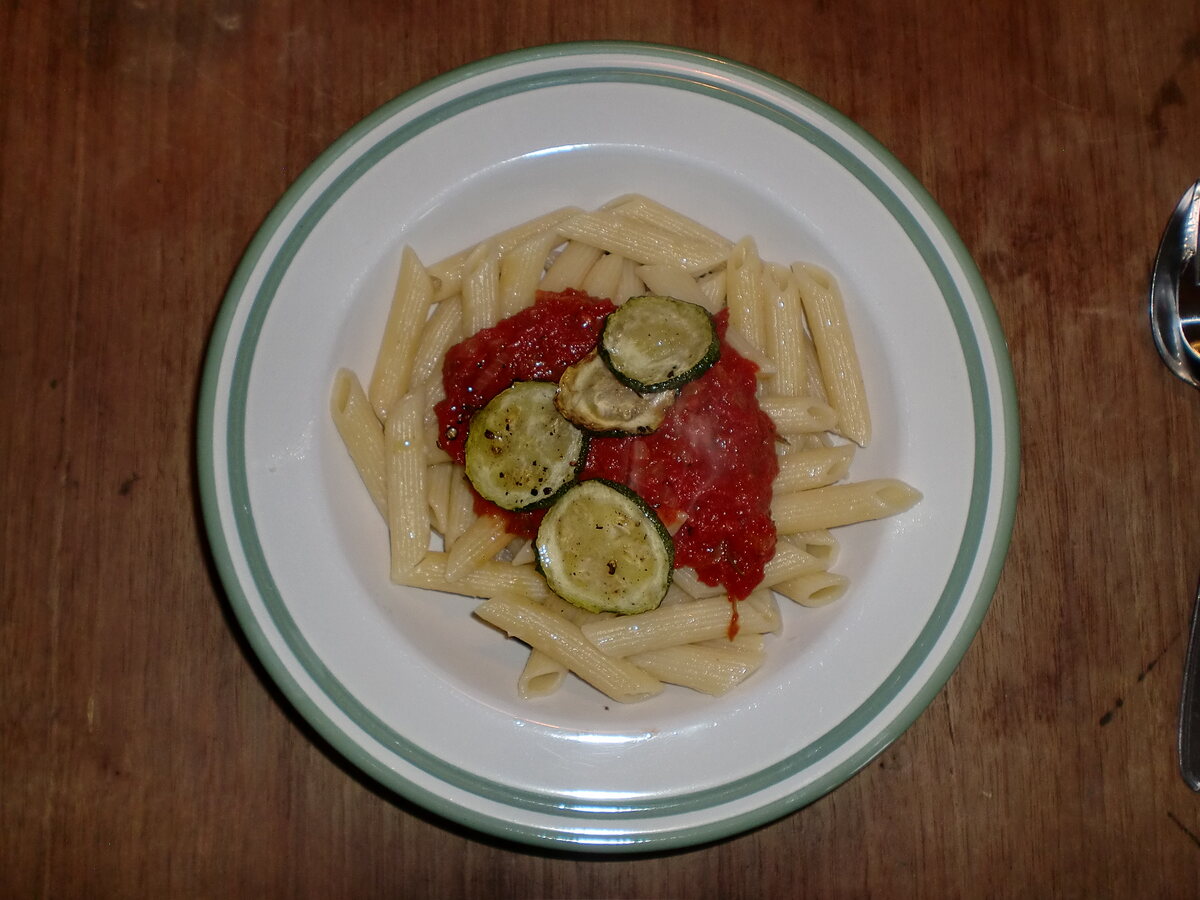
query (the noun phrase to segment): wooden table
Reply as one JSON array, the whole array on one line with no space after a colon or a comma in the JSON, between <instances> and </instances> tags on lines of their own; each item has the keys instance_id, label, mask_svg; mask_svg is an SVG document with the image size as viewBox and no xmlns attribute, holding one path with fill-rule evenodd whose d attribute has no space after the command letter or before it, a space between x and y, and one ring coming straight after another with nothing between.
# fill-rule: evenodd
<instances>
[{"instance_id":1,"label":"wooden table","mask_svg":"<svg viewBox=\"0 0 1200 900\"><path fill-rule=\"evenodd\" d=\"M156 3L2 3L0 8L0 454L5 515L0 606L0 894L25 897L244 896L1200 896L1200 801L1178 778L1173 746L1187 620L1200 560L1200 398L1161 367L1147 332L1147 274L1167 212L1200 171L1200 22L1194 2L877 0L847 3L519 2ZM193 463L197 386L208 332L236 263L261 220L290 182L340 133L391 97L457 65L512 48L598 37L674 43L743 61L794 82L852 117L889 147L932 192L979 263L1011 343L1023 427L1021 492L1012 549L991 610L959 670L913 727L846 785L784 820L712 846L647 858L578 859L501 844L450 825L376 788L340 759L284 704L246 648L205 551Z\"/></svg>"}]
</instances>

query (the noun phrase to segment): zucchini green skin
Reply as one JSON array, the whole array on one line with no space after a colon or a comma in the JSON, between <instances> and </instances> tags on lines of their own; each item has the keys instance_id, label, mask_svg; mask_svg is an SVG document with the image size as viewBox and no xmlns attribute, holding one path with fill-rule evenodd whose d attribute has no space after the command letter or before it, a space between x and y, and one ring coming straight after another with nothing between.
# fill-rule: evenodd
<instances>
[{"instance_id":1,"label":"zucchini green skin","mask_svg":"<svg viewBox=\"0 0 1200 900\"><path fill-rule=\"evenodd\" d=\"M596 350L617 379L639 393L651 393L677 389L702 374L716 362L720 354L720 340L711 314L699 305L673 298L653 295L631 298L607 317Z\"/></svg>"},{"instance_id":2,"label":"zucchini green skin","mask_svg":"<svg viewBox=\"0 0 1200 900\"><path fill-rule=\"evenodd\" d=\"M494 398L472 418L465 447L465 471L476 491L486 499L511 512L547 508L575 482L586 460L588 436L560 415L554 401L557 385L552 382L524 381L515 383Z\"/></svg>"},{"instance_id":3,"label":"zucchini green skin","mask_svg":"<svg viewBox=\"0 0 1200 900\"><path fill-rule=\"evenodd\" d=\"M575 425L595 437L621 437L650 434L659 427L676 398L677 391L665 391L642 395L619 380L594 351L566 369L560 378L555 403L561 414Z\"/></svg>"},{"instance_id":4,"label":"zucchini green skin","mask_svg":"<svg viewBox=\"0 0 1200 900\"><path fill-rule=\"evenodd\" d=\"M652 507L627 486L599 478L583 481L567 489L544 516L535 541L536 559L550 589L567 601L587 611L635 614L656 608L666 594L672 579L674 563L674 542Z\"/></svg>"}]
</instances>

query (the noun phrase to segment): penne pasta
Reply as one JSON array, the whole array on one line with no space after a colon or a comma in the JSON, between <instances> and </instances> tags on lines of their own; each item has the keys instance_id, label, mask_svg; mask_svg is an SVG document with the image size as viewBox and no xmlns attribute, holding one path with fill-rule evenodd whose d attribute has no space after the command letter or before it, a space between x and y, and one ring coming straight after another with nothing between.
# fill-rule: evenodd
<instances>
[{"instance_id":1,"label":"penne pasta","mask_svg":"<svg viewBox=\"0 0 1200 900\"><path fill-rule=\"evenodd\" d=\"M510 540L503 520L497 516L486 515L478 517L448 549L445 574L448 580L455 581L467 572L476 568L484 562L493 558Z\"/></svg>"},{"instance_id":2,"label":"penne pasta","mask_svg":"<svg viewBox=\"0 0 1200 900\"><path fill-rule=\"evenodd\" d=\"M617 289L617 295L613 301L619 305L632 297L646 295L647 287L637 275L638 265L631 260L624 258L620 278Z\"/></svg>"},{"instance_id":3,"label":"penne pasta","mask_svg":"<svg viewBox=\"0 0 1200 900\"><path fill-rule=\"evenodd\" d=\"M482 242L465 261L462 288L462 305L463 329L466 334L473 334L496 323L500 317L499 274L499 254L492 242Z\"/></svg>"},{"instance_id":4,"label":"penne pasta","mask_svg":"<svg viewBox=\"0 0 1200 900\"><path fill-rule=\"evenodd\" d=\"M662 682L683 686L714 696L721 696L741 683L759 668L763 660L763 654L705 644L693 644L659 649L631 656L628 660Z\"/></svg>"},{"instance_id":5,"label":"penne pasta","mask_svg":"<svg viewBox=\"0 0 1200 900\"><path fill-rule=\"evenodd\" d=\"M806 369L805 376L805 393L809 396L819 399L827 404L829 400L821 369L811 337L807 332L804 336Z\"/></svg>"},{"instance_id":6,"label":"penne pasta","mask_svg":"<svg viewBox=\"0 0 1200 900\"><path fill-rule=\"evenodd\" d=\"M763 264L752 238L747 237L738 242L731 251L726 268L726 299L731 330L736 329L757 352L766 356L767 337L763 303Z\"/></svg>"},{"instance_id":7,"label":"penne pasta","mask_svg":"<svg viewBox=\"0 0 1200 900\"><path fill-rule=\"evenodd\" d=\"M619 305L633 296L641 296L646 294L646 286L637 275L637 264L631 259L626 259L620 268L620 280L617 284L617 295L614 301Z\"/></svg>"},{"instance_id":8,"label":"penne pasta","mask_svg":"<svg viewBox=\"0 0 1200 900\"><path fill-rule=\"evenodd\" d=\"M456 593L468 596L484 598L507 592L519 594L534 599L544 599L550 595L544 580L532 565L518 566L496 561L485 562L474 569L464 573L457 580L451 580L446 577L447 552L430 550L414 568L405 574L400 583L446 593Z\"/></svg>"},{"instance_id":9,"label":"penne pasta","mask_svg":"<svg viewBox=\"0 0 1200 900\"><path fill-rule=\"evenodd\" d=\"M732 652L739 652L752 655L765 653L766 642L763 634L748 634L740 633L731 640L726 636L708 641L700 642L694 646L712 646Z\"/></svg>"},{"instance_id":10,"label":"penne pasta","mask_svg":"<svg viewBox=\"0 0 1200 900\"><path fill-rule=\"evenodd\" d=\"M796 281L787 268L773 265L769 268L770 276L763 279L768 321L766 350L775 367L772 389L778 395L788 397L802 396L807 388L807 373L806 354L808 341L805 329L804 313Z\"/></svg>"},{"instance_id":11,"label":"penne pasta","mask_svg":"<svg viewBox=\"0 0 1200 900\"><path fill-rule=\"evenodd\" d=\"M710 586L701 582L694 569L687 567L677 567L674 573L671 589L683 592L687 599L695 600L721 596L725 596L725 589L720 586Z\"/></svg>"},{"instance_id":12,"label":"penne pasta","mask_svg":"<svg viewBox=\"0 0 1200 900\"><path fill-rule=\"evenodd\" d=\"M424 325L414 352L411 376L411 384L425 387L430 398L430 407L439 398L435 395L441 393L440 370L446 351L463 337L462 301L458 296L439 303Z\"/></svg>"},{"instance_id":13,"label":"penne pasta","mask_svg":"<svg viewBox=\"0 0 1200 900\"><path fill-rule=\"evenodd\" d=\"M842 296L835 283L824 273L814 274L815 268L797 263L792 266L799 289L830 404L838 412L838 428L841 433L863 447L870 441L871 421L857 351L846 317Z\"/></svg>"},{"instance_id":14,"label":"penne pasta","mask_svg":"<svg viewBox=\"0 0 1200 900\"><path fill-rule=\"evenodd\" d=\"M674 579L662 601L661 606L669 606L681 603L690 602L697 598L684 590L680 586ZM676 569L676 575L685 570L681 569ZM693 579L695 576L693 570L686 570L692 573Z\"/></svg>"},{"instance_id":15,"label":"penne pasta","mask_svg":"<svg viewBox=\"0 0 1200 900\"><path fill-rule=\"evenodd\" d=\"M820 568L827 570L835 566L840 550L840 546L836 537L827 529L818 529L797 532L785 536L781 536L780 540L801 550L813 557L817 562Z\"/></svg>"},{"instance_id":16,"label":"penne pasta","mask_svg":"<svg viewBox=\"0 0 1200 900\"><path fill-rule=\"evenodd\" d=\"M671 263L682 267L694 275L701 274L715 267L725 259L726 249L687 235L672 234L655 226L611 212L602 212L576 214L560 223L560 231L566 237L598 248L604 251L628 257L642 264L659 263Z\"/></svg>"},{"instance_id":17,"label":"penne pasta","mask_svg":"<svg viewBox=\"0 0 1200 900\"><path fill-rule=\"evenodd\" d=\"M539 650L531 649L526 662L517 680L518 695L525 700L530 700L548 696L558 690L564 681L568 671L566 667Z\"/></svg>"},{"instance_id":18,"label":"penne pasta","mask_svg":"<svg viewBox=\"0 0 1200 900\"><path fill-rule=\"evenodd\" d=\"M475 518L474 505L474 494L462 470L456 467L450 482L449 488L448 505L446 513L446 526L443 536L446 545L451 546L468 528Z\"/></svg>"},{"instance_id":19,"label":"penne pasta","mask_svg":"<svg viewBox=\"0 0 1200 900\"><path fill-rule=\"evenodd\" d=\"M752 611L754 615L748 617L751 623L747 629L752 633L779 633L782 629L782 618L781 613L772 591L761 586L739 603L739 630L743 611Z\"/></svg>"},{"instance_id":20,"label":"penne pasta","mask_svg":"<svg viewBox=\"0 0 1200 900\"><path fill-rule=\"evenodd\" d=\"M822 571L797 576L774 586L777 592L801 605L809 607L819 607L827 605L842 597L846 592L849 582L847 577L837 573Z\"/></svg>"},{"instance_id":21,"label":"penne pasta","mask_svg":"<svg viewBox=\"0 0 1200 900\"><path fill-rule=\"evenodd\" d=\"M514 565L521 565L528 564L532 565L535 561L535 556L533 544L531 540L523 540L519 548L514 552L510 562Z\"/></svg>"},{"instance_id":22,"label":"penne pasta","mask_svg":"<svg viewBox=\"0 0 1200 900\"><path fill-rule=\"evenodd\" d=\"M662 231L710 248L715 253L728 253L731 243L727 238L696 221L644 195L634 194L618 198L618 202L604 207L625 218L642 223Z\"/></svg>"},{"instance_id":23,"label":"penne pasta","mask_svg":"<svg viewBox=\"0 0 1200 900\"><path fill-rule=\"evenodd\" d=\"M695 278L680 267L670 264L641 265L636 270L638 276L645 285L648 293L671 297L700 305L714 313L719 311L721 305L713 303Z\"/></svg>"},{"instance_id":24,"label":"penne pasta","mask_svg":"<svg viewBox=\"0 0 1200 900\"><path fill-rule=\"evenodd\" d=\"M582 211L574 207L567 207L552 211L506 230L487 239L501 254L541 234L552 231L557 223ZM430 266L430 274L436 280L437 288L434 299L438 302L461 292L464 263L478 245L473 245Z\"/></svg>"},{"instance_id":25,"label":"penne pasta","mask_svg":"<svg viewBox=\"0 0 1200 900\"><path fill-rule=\"evenodd\" d=\"M534 236L501 255L499 273L499 303L501 315L506 317L515 314L533 303L536 292L544 274L549 253L560 240L557 232L551 230Z\"/></svg>"},{"instance_id":26,"label":"penne pasta","mask_svg":"<svg viewBox=\"0 0 1200 900\"><path fill-rule=\"evenodd\" d=\"M590 269L600 258L603 252L600 248L581 242L573 241L568 243L546 270L539 285L539 290L557 292L575 286L582 285Z\"/></svg>"},{"instance_id":27,"label":"penne pasta","mask_svg":"<svg viewBox=\"0 0 1200 900\"><path fill-rule=\"evenodd\" d=\"M824 486L846 478L855 452L853 443L830 447L821 446L792 450L778 457L779 470L772 487L777 495Z\"/></svg>"},{"instance_id":28,"label":"penne pasta","mask_svg":"<svg viewBox=\"0 0 1200 900\"><path fill-rule=\"evenodd\" d=\"M426 495L432 527L440 534L444 535L447 531L447 517L450 499L450 489L451 479L455 476L453 464L448 461L427 466L426 475Z\"/></svg>"},{"instance_id":29,"label":"penne pasta","mask_svg":"<svg viewBox=\"0 0 1200 900\"><path fill-rule=\"evenodd\" d=\"M387 499L387 516L390 540L391 579L399 583L421 561L429 547L431 531L426 498L423 415L425 398L418 392L404 395L395 405L387 421L385 443Z\"/></svg>"},{"instance_id":30,"label":"penne pasta","mask_svg":"<svg viewBox=\"0 0 1200 900\"><path fill-rule=\"evenodd\" d=\"M612 253L601 256L589 271L582 284L582 290L591 296L600 299L616 300L617 295L625 260L620 256Z\"/></svg>"},{"instance_id":31,"label":"penne pasta","mask_svg":"<svg viewBox=\"0 0 1200 900\"><path fill-rule=\"evenodd\" d=\"M330 399L330 410L336 428L372 500L382 515L387 515L387 489L383 430L357 377L349 370L339 369L335 377Z\"/></svg>"},{"instance_id":32,"label":"penne pasta","mask_svg":"<svg viewBox=\"0 0 1200 900\"><path fill-rule=\"evenodd\" d=\"M697 282L706 299L703 305L711 311L718 311L724 307L726 303L727 268L722 268L701 276Z\"/></svg>"},{"instance_id":33,"label":"penne pasta","mask_svg":"<svg viewBox=\"0 0 1200 900\"><path fill-rule=\"evenodd\" d=\"M436 423L425 422L427 439L425 456L426 464L432 466L450 462L450 457L446 453L436 446L437 430Z\"/></svg>"},{"instance_id":34,"label":"penne pasta","mask_svg":"<svg viewBox=\"0 0 1200 900\"><path fill-rule=\"evenodd\" d=\"M781 435L791 435L824 432L836 427L838 416L833 408L817 399L810 397L792 397L764 396L759 398L760 407L772 419Z\"/></svg>"},{"instance_id":35,"label":"penne pasta","mask_svg":"<svg viewBox=\"0 0 1200 900\"><path fill-rule=\"evenodd\" d=\"M583 634L607 655L617 657L668 647L714 639L729 634L733 608L724 596L658 608L638 615L590 622L582 626ZM738 632L763 633L774 630L776 623L758 609L742 604L738 608Z\"/></svg>"},{"instance_id":36,"label":"penne pasta","mask_svg":"<svg viewBox=\"0 0 1200 900\"><path fill-rule=\"evenodd\" d=\"M775 374L775 367L773 361L761 350L755 346L736 328L731 325L727 329L725 337L728 344L742 356L755 364L758 369L757 378L766 380Z\"/></svg>"},{"instance_id":37,"label":"penne pasta","mask_svg":"<svg viewBox=\"0 0 1200 900\"><path fill-rule=\"evenodd\" d=\"M772 503L772 515L779 533L784 534L837 527L894 515L910 508L920 500L922 494L903 482L895 479L876 479L867 481L834 485L776 496Z\"/></svg>"},{"instance_id":38,"label":"penne pasta","mask_svg":"<svg viewBox=\"0 0 1200 900\"><path fill-rule=\"evenodd\" d=\"M433 281L411 248L405 247L391 305L368 389L372 405L381 421L386 421L390 404L409 390L414 353L433 298Z\"/></svg>"},{"instance_id":39,"label":"penne pasta","mask_svg":"<svg viewBox=\"0 0 1200 900\"><path fill-rule=\"evenodd\" d=\"M585 638L578 625L542 606L521 596L505 594L489 599L475 610L477 616L553 659L613 699L622 702L636 702L653 696L662 690L661 682L629 662L607 656Z\"/></svg>"}]
</instances>

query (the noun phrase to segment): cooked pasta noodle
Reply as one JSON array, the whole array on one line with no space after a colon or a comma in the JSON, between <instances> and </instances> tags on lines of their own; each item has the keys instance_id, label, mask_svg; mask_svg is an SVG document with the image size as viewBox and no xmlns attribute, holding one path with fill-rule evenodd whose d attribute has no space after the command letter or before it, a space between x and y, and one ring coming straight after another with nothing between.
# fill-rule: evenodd
<instances>
[{"instance_id":1,"label":"cooked pasta noodle","mask_svg":"<svg viewBox=\"0 0 1200 900\"><path fill-rule=\"evenodd\" d=\"M832 274L807 262L782 265L762 260L752 237L734 241L647 197L630 193L589 212L573 207L558 209L473 244L426 268L411 248L405 249L368 389L347 369L336 372L330 398L330 416L372 500L388 524L391 579L400 584L482 598L475 615L529 646L523 669L514 673L517 693L527 701L552 694L571 672L617 701L649 699L669 683L720 696L758 671L784 619L775 595L812 607L833 602L849 589L847 576L833 571L840 545L829 529L903 512L920 499L919 492L896 478L847 482L856 444L865 446L871 431L867 398L843 298ZM762 581L744 600L731 602L723 586L706 584L691 568L679 567L658 608L632 616L586 613L554 595L536 566L532 542L508 535L504 518L475 513L475 495L462 470L436 442L438 424L431 407L445 395L441 377L447 352L457 343L534 303L536 292L576 289L619 305L631 297L652 293L698 304L713 313L728 309L727 343L757 367L758 403L777 428L779 468L770 509L777 533L774 556L765 563Z\"/></svg>"}]
</instances>

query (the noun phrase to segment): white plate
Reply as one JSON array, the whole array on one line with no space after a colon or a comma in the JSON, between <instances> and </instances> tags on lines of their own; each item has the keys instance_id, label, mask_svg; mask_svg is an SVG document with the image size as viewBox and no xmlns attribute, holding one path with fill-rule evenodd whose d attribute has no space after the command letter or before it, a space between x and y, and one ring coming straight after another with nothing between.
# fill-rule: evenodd
<instances>
[{"instance_id":1,"label":"white plate","mask_svg":"<svg viewBox=\"0 0 1200 900\"><path fill-rule=\"evenodd\" d=\"M219 314L202 387L199 452L203 502L211 543L232 604L258 656L297 709L342 753L377 781L438 813L483 831L522 841L593 850L654 849L721 838L794 810L837 786L899 735L927 705L954 669L984 617L1007 549L1016 490L1017 428L1010 362L987 291L956 235L929 197L889 154L851 122L799 89L749 68L698 53L643 45L582 43L524 51L465 66L395 99L340 138L289 190L250 245ZM924 502L900 518L847 529L839 568L854 578L849 596L824 610L791 607L763 670L726 698L713 699L673 687L646 703L622 707L577 682L545 702L523 703L514 694L521 649L470 616L476 601L393 587L387 580L386 535L327 418L327 396L337 366L369 372L403 244L430 262L502 228L563 204L590 207L634 190L648 194L735 238L753 234L765 259L817 261L840 276L862 355L875 419L875 442L855 461L855 478L894 474L924 491Z\"/></svg>"}]
</instances>

